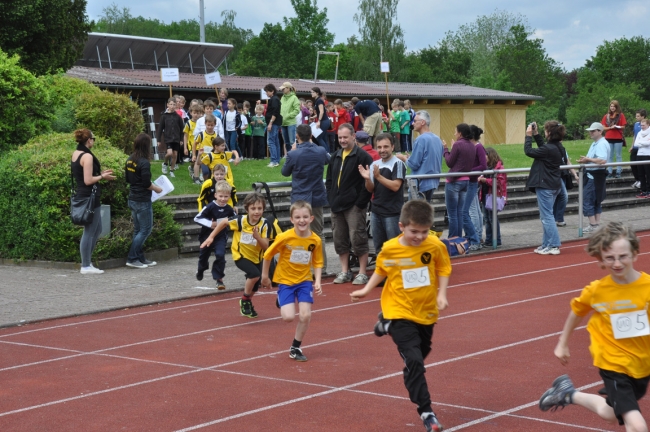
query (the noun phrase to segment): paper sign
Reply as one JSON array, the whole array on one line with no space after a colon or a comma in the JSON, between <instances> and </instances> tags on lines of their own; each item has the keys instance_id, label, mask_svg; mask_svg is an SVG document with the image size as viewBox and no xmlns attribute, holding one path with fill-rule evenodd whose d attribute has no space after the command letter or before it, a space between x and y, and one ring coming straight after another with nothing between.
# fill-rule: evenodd
<instances>
[{"instance_id":1,"label":"paper sign","mask_svg":"<svg viewBox=\"0 0 650 432\"><path fill-rule=\"evenodd\" d=\"M177 82L180 80L179 69L177 68L162 68L160 69L161 77L161 81L164 82Z\"/></svg>"},{"instance_id":2,"label":"paper sign","mask_svg":"<svg viewBox=\"0 0 650 432\"><path fill-rule=\"evenodd\" d=\"M269 98L266 93L264 89L261 89L260 100L268 100Z\"/></svg>"},{"instance_id":3,"label":"paper sign","mask_svg":"<svg viewBox=\"0 0 650 432\"><path fill-rule=\"evenodd\" d=\"M615 339L620 339L645 336L650 335L650 325L647 311L644 310L610 315L611 323Z\"/></svg>"},{"instance_id":4,"label":"paper sign","mask_svg":"<svg viewBox=\"0 0 650 432\"><path fill-rule=\"evenodd\" d=\"M162 189L162 193L158 193L152 190L152 203L174 190L174 187L170 180L164 175L162 175L152 183L154 184Z\"/></svg>"},{"instance_id":5,"label":"paper sign","mask_svg":"<svg viewBox=\"0 0 650 432\"><path fill-rule=\"evenodd\" d=\"M310 125L312 133L315 139L316 138L323 133L322 129L321 129L317 127L315 122L312 122Z\"/></svg>"},{"instance_id":6,"label":"paper sign","mask_svg":"<svg viewBox=\"0 0 650 432\"><path fill-rule=\"evenodd\" d=\"M380 65L380 69L381 73L389 73L390 71L389 66L389 62L381 62Z\"/></svg>"},{"instance_id":7,"label":"paper sign","mask_svg":"<svg viewBox=\"0 0 650 432\"><path fill-rule=\"evenodd\" d=\"M221 77L219 72L212 72L214 73L206 74L204 75L206 83L206 85L210 86L221 83Z\"/></svg>"}]
</instances>

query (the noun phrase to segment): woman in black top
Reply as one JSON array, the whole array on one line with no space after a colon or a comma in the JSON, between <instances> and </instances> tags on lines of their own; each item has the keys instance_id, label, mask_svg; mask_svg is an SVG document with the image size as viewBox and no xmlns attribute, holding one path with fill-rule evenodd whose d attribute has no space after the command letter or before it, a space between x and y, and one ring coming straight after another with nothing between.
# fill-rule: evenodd
<instances>
[{"instance_id":1,"label":"woman in black top","mask_svg":"<svg viewBox=\"0 0 650 432\"><path fill-rule=\"evenodd\" d=\"M316 143L330 153L328 140L326 132L330 127L330 121L327 115L322 93L319 87L313 87L311 90L311 95L315 100L314 105L314 109L316 116L316 126L323 131L316 139ZM334 131L336 134L338 131Z\"/></svg>"},{"instance_id":2,"label":"woman in black top","mask_svg":"<svg viewBox=\"0 0 650 432\"><path fill-rule=\"evenodd\" d=\"M282 123L282 117L280 113L281 102L278 96L276 87L271 82L264 87L265 94L269 97L265 118L267 125L267 138L270 157L270 162L268 166L272 168L279 166L281 154L279 139L279 133Z\"/></svg>"},{"instance_id":3,"label":"woman in black top","mask_svg":"<svg viewBox=\"0 0 650 432\"><path fill-rule=\"evenodd\" d=\"M84 228L80 243L81 265L81 274L101 274L105 271L93 267L91 261L92 253L100 236L102 224L101 219L100 208L101 187L99 183L102 180L116 180L112 170L101 170L100 162L90 150L94 146L95 138L91 131L87 129L79 129L74 132L75 139L78 144L71 157L71 172L76 184L75 197L80 198L90 197L94 188L96 188L94 202L94 214L92 222Z\"/></svg>"}]
</instances>

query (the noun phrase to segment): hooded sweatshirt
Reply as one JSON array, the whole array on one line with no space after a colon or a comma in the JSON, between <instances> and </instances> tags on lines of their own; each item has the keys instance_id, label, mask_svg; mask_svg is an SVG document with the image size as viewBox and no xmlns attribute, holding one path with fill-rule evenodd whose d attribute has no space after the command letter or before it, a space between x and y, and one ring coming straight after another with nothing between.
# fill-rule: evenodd
<instances>
[{"instance_id":1,"label":"hooded sweatshirt","mask_svg":"<svg viewBox=\"0 0 650 432\"><path fill-rule=\"evenodd\" d=\"M281 106L280 113L282 117L282 126L287 126L296 125L296 118L301 108L300 102L298 98L294 92L290 92L289 94L284 94L281 99Z\"/></svg>"},{"instance_id":2,"label":"hooded sweatshirt","mask_svg":"<svg viewBox=\"0 0 650 432\"><path fill-rule=\"evenodd\" d=\"M650 126L648 129L639 131L637 135L633 146L639 148L637 156L650 156Z\"/></svg>"}]
</instances>

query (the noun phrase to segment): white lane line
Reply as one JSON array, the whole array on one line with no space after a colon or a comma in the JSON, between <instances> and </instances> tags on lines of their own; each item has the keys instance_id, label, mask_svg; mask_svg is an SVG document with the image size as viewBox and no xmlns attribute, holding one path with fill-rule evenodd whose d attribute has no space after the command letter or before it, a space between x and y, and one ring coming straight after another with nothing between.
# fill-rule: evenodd
<instances>
[{"instance_id":1,"label":"white lane line","mask_svg":"<svg viewBox=\"0 0 650 432\"><path fill-rule=\"evenodd\" d=\"M458 430L464 429L471 426L482 423L500 417L508 415L514 412L538 405L540 401L536 401L532 402L516 407L474 420L445 430L448 432L452 432ZM585 385L576 389L580 391L591 388L597 386L602 385L602 381L598 381L593 383Z\"/></svg>"}]
</instances>

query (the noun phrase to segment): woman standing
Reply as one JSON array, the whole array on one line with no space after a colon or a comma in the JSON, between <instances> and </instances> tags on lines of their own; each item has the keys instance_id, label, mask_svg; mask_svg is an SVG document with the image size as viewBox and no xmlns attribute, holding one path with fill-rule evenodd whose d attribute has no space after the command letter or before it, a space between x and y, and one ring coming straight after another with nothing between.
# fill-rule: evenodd
<instances>
[{"instance_id":1,"label":"woman standing","mask_svg":"<svg viewBox=\"0 0 650 432\"><path fill-rule=\"evenodd\" d=\"M612 100L610 104L608 113L604 115L601 123L604 127L605 135L605 139L609 142L610 148L609 159L606 161L609 163L613 162L614 152L616 155L616 162L622 162L622 152L624 127L627 123L618 100ZM622 166L616 166L616 178L621 178ZM611 177L612 173L612 167L607 167L608 177Z\"/></svg>"},{"instance_id":2,"label":"woman standing","mask_svg":"<svg viewBox=\"0 0 650 432\"><path fill-rule=\"evenodd\" d=\"M264 90L268 98L269 98L265 115L265 119L267 124L267 140L270 157L270 162L267 166L272 168L279 166L281 154L279 139L279 130L282 124L281 107L281 102L277 95L277 89L273 84L269 83L264 88Z\"/></svg>"},{"instance_id":3,"label":"woman standing","mask_svg":"<svg viewBox=\"0 0 650 432\"><path fill-rule=\"evenodd\" d=\"M327 115L325 103L323 99L323 95L319 87L313 87L311 90L311 96L315 99L314 106L316 117L316 127L320 128L322 132L316 139L318 145L322 147L330 153L329 145L326 131L329 130L331 124L328 116Z\"/></svg>"},{"instance_id":4,"label":"woman standing","mask_svg":"<svg viewBox=\"0 0 650 432\"><path fill-rule=\"evenodd\" d=\"M284 82L280 89L283 93L281 100L282 131L282 134L285 145L286 152L290 151L292 146L296 141L296 118L301 111L301 105L294 88L290 82Z\"/></svg>"},{"instance_id":5,"label":"woman standing","mask_svg":"<svg viewBox=\"0 0 650 432\"><path fill-rule=\"evenodd\" d=\"M143 245L150 234L153 226L152 191L159 193L163 190L151 182L150 157L151 139L148 134L141 133L135 139L133 152L126 161L125 174L127 182L130 186L128 205L131 211L134 227L132 243L128 254L126 266L143 269L151 266L155 266L157 262L146 260L143 251Z\"/></svg>"},{"instance_id":6,"label":"woman standing","mask_svg":"<svg viewBox=\"0 0 650 432\"><path fill-rule=\"evenodd\" d=\"M71 157L71 173L76 182L75 198L89 198L95 188L94 205L94 213L92 222L84 228L80 243L81 265L81 274L101 274L105 272L94 267L91 262L92 254L100 235L102 226L100 209L101 185L98 183L102 180L116 180L112 170L101 170L100 162L91 151L95 141L93 133L87 129L80 129L73 132L78 146Z\"/></svg>"},{"instance_id":7,"label":"woman standing","mask_svg":"<svg viewBox=\"0 0 650 432\"><path fill-rule=\"evenodd\" d=\"M556 121L547 121L544 125L544 130L547 143L540 137L536 123L532 123L527 127L524 150L527 156L534 159L526 185L530 191L536 193L543 231L542 245L533 252L544 255L559 255L561 243L553 212L554 203L556 198L560 193L562 180L560 167L563 162L563 156L567 153L562 144L566 131L565 127ZM537 150L532 148L533 135L538 146Z\"/></svg>"},{"instance_id":8,"label":"woman standing","mask_svg":"<svg viewBox=\"0 0 650 432\"><path fill-rule=\"evenodd\" d=\"M476 245L474 249L482 249L483 220L480 207L478 193L478 176L471 176L469 180L467 196L465 203L463 226L470 243L470 251L472 245ZM470 129L472 136L471 142L475 145L476 151L475 159L471 171L483 171L487 169L487 158L485 149L479 140L483 133L482 129L475 125L470 125ZM468 232L468 224L472 225L474 229L474 238Z\"/></svg>"}]
</instances>

